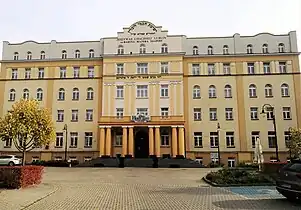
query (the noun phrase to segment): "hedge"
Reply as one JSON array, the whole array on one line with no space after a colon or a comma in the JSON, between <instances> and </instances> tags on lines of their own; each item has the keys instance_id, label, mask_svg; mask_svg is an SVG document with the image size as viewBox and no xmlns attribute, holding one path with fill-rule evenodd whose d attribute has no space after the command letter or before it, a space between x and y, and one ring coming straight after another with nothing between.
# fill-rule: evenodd
<instances>
[{"instance_id":1,"label":"hedge","mask_svg":"<svg viewBox=\"0 0 301 210\"><path fill-rule=\"evenodd\" d=\"M69 167L69 163L70 164L68 161L60 160L61 161L53 160L46 161L40 160L42 161L34 161L30 164L35 165L37 165L51 167ZM79 161L71 161L71 166L75 166L79 164Z\"/></svg>"},{"instance_id":2,"label":"hedge","mask_svg":"<svg viewBox=\"0 0 301 210\"><path fill-rule=\"evenodd\" d=\"M28 187L28 186L40 184L42 180L43 171L44 167L42 166L2 166L4 167L0 167L0 181L5 186L3 187L9 188L16 189Z\"/></svg>"}]
</instances>

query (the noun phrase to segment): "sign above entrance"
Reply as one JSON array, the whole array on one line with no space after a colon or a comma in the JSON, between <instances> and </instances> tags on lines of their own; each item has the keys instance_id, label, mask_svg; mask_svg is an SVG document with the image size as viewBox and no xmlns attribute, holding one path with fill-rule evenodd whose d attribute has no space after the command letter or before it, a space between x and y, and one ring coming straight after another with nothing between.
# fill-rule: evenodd
<instances>
[{"instance_id":1,"label":"sign above entrance","mask_svg":"<svg viewBox=\"0 0 301 210\"><path fill-rule=\"evenodd\" d=\"M152 31L147 33L149 34L156 34L154 33L158 31L155 25L150 22L146 21L139 21L131 25L128 31L130 33L131 33L138 27L146 27L150 29Z\"/></svg>"},{"instance_id":2,"label":"sign above entrance","mask_svg":"<svg viewBox=\"0 0 301 210\"><path fill-rule=\"evenodd\" d=\"M140 113L140 115L132 116L131 119L133 122L149 122L150 120L150 116L141 115Z\"/></svg>"}]
</instances>

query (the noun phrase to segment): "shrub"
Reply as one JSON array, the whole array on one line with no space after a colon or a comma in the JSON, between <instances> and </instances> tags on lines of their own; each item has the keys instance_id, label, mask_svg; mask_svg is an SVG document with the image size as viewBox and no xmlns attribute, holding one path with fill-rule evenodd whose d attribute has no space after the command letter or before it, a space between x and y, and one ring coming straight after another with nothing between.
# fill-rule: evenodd
<instances>
[{"instance_id":1,"label":"shrub","mask_svg":"<svg viewBox=\"0 0 301 210\"><path fill-rule=\"evenodd\" d=\"M69 162L64 160L59 160L61 161L53 160L45 161L41 160L43 161L34 161L33 160L32 165L38 165L50 167L69 167ZM71 161L71 166L75 166L79 164L79 161Z\"/></svg>"},{"instance_id":2,"label":"shrub","mask_svg":"<svg viewBox=\"0 0 301 210\"><path fill-rule=\"evenodd\" d=\"M207 166L210 168L224 167L224 165L222 162L220 165L217 163L212 162Z\"/></svg>"},{"instance_id":3,"label":"shrub","mask_svg":"<svg viewBox=\"0 0 301 210\"><path fill-rule=\"evenodd\" d=\"M238 163L237 167L242 168L254 168L258 169L258 167L259 167L257 163L245 162L242 162Z\"/></svg>"},{"instance_id":4,"label":"shrub","mask_svg":"<svg viewBox=\"0 0 301 210\"><path fill-rule=\"evenodd\" d=\"M39 184L41 183L44 166L4 166L0 168L0 181L3 182L3 185L8 188L12 188L15 189L27 187L31 185Z\"/></svg>"}]
</instances>

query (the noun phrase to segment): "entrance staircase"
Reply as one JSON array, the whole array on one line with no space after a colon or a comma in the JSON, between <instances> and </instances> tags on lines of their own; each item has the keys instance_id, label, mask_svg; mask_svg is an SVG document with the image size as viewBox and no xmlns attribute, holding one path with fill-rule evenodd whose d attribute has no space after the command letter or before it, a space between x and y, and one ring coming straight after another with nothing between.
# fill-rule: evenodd
<instances>
[{"instance_id":1,"label":"entrance staircase","mask_svg":"<svg viewBox=\"0 0 301 210\"><path fill-rule=\"evenodd\" d=\"M190 159L168 158L119 158L121 157L115 158L105 158L99 157L80 164L76 167L122 167L120 168L126 167L159 168L200 168L205 167L200 164Z\"/></svg>"}]
</instances>

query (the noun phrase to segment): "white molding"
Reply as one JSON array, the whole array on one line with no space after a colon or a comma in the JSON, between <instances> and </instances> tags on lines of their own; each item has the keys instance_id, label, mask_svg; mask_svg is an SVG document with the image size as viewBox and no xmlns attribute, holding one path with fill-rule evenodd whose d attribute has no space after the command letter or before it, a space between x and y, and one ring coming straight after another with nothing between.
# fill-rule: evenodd
<instances>
[{"instance_id":1,"label":"white molding","mask_svg":"<svg viewBox=\"0 0 301 210\"><path fill-rule=\"evenodd\" d=\"M148 126L148 128L154 128L154 126Z\"/></svg>"},{"instance_id":2,"label":"white molding","mask_svg":"<svg viewBox=\"0 0 301 210\"><path fill-rule=\"evenodd\" d=\"M99 126L99 128L105 128L107 126Z\"/></svg>"},{"instance_id":3,"label":"white molding","mask_svg":"<svg viewBox=\"0 0 301 210\"><path fill-rule=\"evenodd\" d=\"M128 128L128 126L122 126L122 128Z\"/></svg>"},{"instance_id":4,"label":"white molding","mask_svg":"<svg viewBox=\"0 0 301 210\"><path fill-rule=\"evenodd\" d=\"M135 126L126 126L129 128L133 128Z\"/></svg>"},{"instance_id":5,"label":"white molding","mask_svg":"<svg viewBox=\"0 0 301 210\"><path fill-rule=\"evenodd\" d=\"M181 125L177 127L181 128L185 128L184 127L183 125Z\"/></svg>"},{"instance_id":6,"label":"white molding","mask_svg":"<svg viewBox=\"0 0 301 210\"><path fill-rule=\"evenodd\" d=\"M177 128L179 126L170 126L173 128Z\"/></svg>"},{"instance_id":7,"label":"white molding","mask_svg":"<svg viewBox=\"0 0 301 210\"><path fill-rule=\"evenodd\" d=\"M156 128L160 128L160 126L153 126Z\"/></svg>"},{"instance_id":8,"label":"white molding","mask_svg":"<svg viewBox=\"0 0 301 210\"><path fill-rule=\"evenodd\" d=\"M104 126L107 128L111 128L113 126Z\"/></svg>"}]
</instances>

